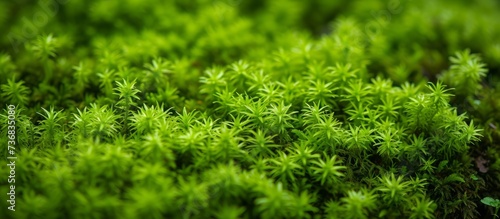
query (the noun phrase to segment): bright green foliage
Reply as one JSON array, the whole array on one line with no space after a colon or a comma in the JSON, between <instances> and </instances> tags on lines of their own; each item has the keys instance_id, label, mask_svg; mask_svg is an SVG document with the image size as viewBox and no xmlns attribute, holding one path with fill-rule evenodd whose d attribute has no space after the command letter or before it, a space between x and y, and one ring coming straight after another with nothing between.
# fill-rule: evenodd
<instances>
[{"instance_id":1,"label":"bright green foliage","mask_svg":"<svg viewBox=\"0 0 500 219\"><path fill-rule=\"evenodd\" d=\"M387 204L392 205L399 205L404 204L403 202L405 199L405 195L406 197L408 192L409 194L409 182L403 182L403 178L401 177L396 178L392 172L390 176L385 176L379 179L381 185L376 189L381 192L381 196L384 201L386 201Z\"/></svg>"},{"instance_id":2,"label":"bright green foliage","mask_svg":"<svg viewBox=\"0 0 500 219\"><path fill-rule=\"evenodd\" d=\"M259 129L256 132L252 130L251 133L253 134L248 138L246 146L250 149L250 154L254 157L260 156L265 157L267 157L276 154L273 152L273 148L278 147L280 146L276 144L272 141L273 136L266 135L266 133Z\"/></svg>"},{"instance_id":3,"label":"bright green foliage","mask_svg":"<svg viewBox=\"0 0 500 219\"><path fill-rule=\"evenodd\" d=\"M452 64L449 70L442 75L444 81L457 89L457 93L463 95L472 95L476 93L480 88L479 83L486 75L487 71L485 64L481 61L480 57L474 54L471 54L469 50L466 50L461 52L457 52L454 57L451 57L450 60Z\"/></svg>"},{"instance_id":4,"label":"bright green foliage","mask_svg":"<svg viewBox=\"0 0 500 219\"><path fill-rule=\"evenodd\" d=\"M8 157L9 105L15 105L16 151L16 213L7 209L9 202L0 201L0 218L121 218L413 218L475 218L498 217L500 191L500 79L500 44L499 3L493 0L469 1L340 1L224 0L166 1L152 0L94 1L73 0L69 1L0 1L0 28L6 37L0 38L0 145L0 156ZM8 159L0 159L0 177L9 176ZM9 183L3 177L0 181L0 195L9 192ZM40 14L48 15L43 23Z\"/></svg>"},{"instance_id":5,"label":"bright green foliage","mask_svg":"<svg viewBox=\"0 0 500 219\"><path fill-rule=\"evenodd\" d=\"M126 133L128 130L128 125L131 107L136 105L135 101L141 99L136 95L141 91L137 90L134 86L136 81L130 82L130 83L125 80L122 82L124 83L116 82L117 86L117 88L115 88L116 93L113 94L118 95L120 100L117 102L117 106L121 108L124 112L123 113L123 131Z\"/></svg>"},{"instance_id":6,"label":"bright green foliage","mask_svg":"<svg viewBox=\"0 0 500 219\"><path fill-rule=\"evenodd\" d=\"M411 208L412 212L410 218L414 219L427 218L434 218L433 214L431 214L435 211L436 205L432 201L425 198L421 200L417 198L415 200L414 206Z\"/></svg>"},{"instance_id":7,"label":"bright green foliage","mask_svg":"<svg viewBox=\"0 0 500 219\"><path fill-rule=\"evenodd\" d=\"M274 159L273 159L269 161L273 164L270 168L270 174L284 182L290 181L291 182L295 182L293 181L297 180L296 175L303 175L302 166L301 166L294 161L293 157L289 156L285 153L284 152L280 152L278 157Z\"/></svg>"},{"instance_id":8,"label":"bright green foliage","mask_svg":"<svg viewBox=\"0 0 500 219\"><path fill-rule=\"evenodd\" d=\"M118 124L117 120L119 116L115 114L114 110L109 108L105 105L106 106L100 106L93 104L90 109L89 113L92 117L89 124L90 128L90 135L95 138L108 137L108 138L113 136L117 133L118 129Z\"/></svg>"},{"instance_id":9,"label":"bright green foliage","mask_svg":"<svg viewBox=\"0 0 500 219\"><path fill-rule=\"evenodd\" d=\"M30 49L34 52L35 56L43 60L46 60L52 57L56 57L57 40L51 35L47 35L49 36L42 36L40 37L35 41Z\"/></svg>"},{"instance_id":10,"label":"bright green foliage","mask_svg":"<svg viewBox=\"0 0 500 219\"><path fill-rule=\"evenodd\" d=\"M130 120L132 121L133 129L136 133L142 134L149 133L161 124L160 121L167 119L167 112L163 108L163 106L153 106L149 107L145 105L138 112L133 114L132 118Z\"/></svg>"},{"instance_id":11,"label":"bright green foliage","mask_svg":"<svg viewBox=\"0 0 500 219\"><path fill-rule=\"evenodd\" d=\"M13 104L22 106L27 104L29 100L29 88L25 86L23 81L15 82L15 80L13 79L8 79L8 80L7 84L1 85L1 89L3 98L5 98L5 99Z\"/></svg>"},{"instance_id":12,"label":"bright green foliage","mask_svg":"<svg viewBox=\"0 0 500 219\"><path fill-rule=\"evenodd\" d=\"M317 166L311 168L315 177L317 181L320 181L321 185L326 184L324 183L331 184L335 184L338 180L341 177L345 175L340 171L346 168L346 167L340 165L341 161L335 160L337 159L335 155L334 156L330 158L326 158L326 162L320 159L317 161L312 161L311 163Z\"/></svg>"},{"instance_id":13,"label":"bright green foliage","mask_svg":"<svg viewBox=\"0 0 500 219\"><path fill-rule=\"evenodd\" d=\"M44 118L37 127L40 135L40 141L39 145L44 146L52 146L51 144L55 143L59 143L62 139L64 133L59 130L61 130L61 126L60 122L64 119L62 116L61 111L57 112L52 108L50 110L42 109L45 113L38 113Z\"/></svg>"},{"instance_id":14,"label":"bright green foliage","mask_svg":"<svg viewBox=\"0 0 500 219\"><path fill-rule=\"evenodd\" d=\"M377 196L373 194L369 191L363 189L357 192L355 191L348 191L346 197L342 198L342 200L344 203L344 209L346 218L368 218L369 213L377 206L376 202Z\"/></svg>"},{"instance_id":15,"label":"bright green foliage","mask_svg":"<svg viewBox=\"0 0 500 219\"><path fill-rule=\"evenodd\" d=\"M266 122L268 125L270 130L285 139L290 140L290 138L288 134L288 130L295 127L292 124L294 120L297 120L292 116L297 112L289 112L291 105L285 106L283 101L278 104L272 104L270 109L266 113Z\"/></svg>"},{"instance_id":16,"label":"bright green foliage","mask_svg":"<svg viewBox=\"0 0 500 219\"><path fill-rule=\"evenodd\" d=\"M500 208L500 200L489 197L486 197L484 198L480 201L484 204L495 208L494 218L495 217L499 217L498 212L498 211Z\"/></svg>"}]
</instances>

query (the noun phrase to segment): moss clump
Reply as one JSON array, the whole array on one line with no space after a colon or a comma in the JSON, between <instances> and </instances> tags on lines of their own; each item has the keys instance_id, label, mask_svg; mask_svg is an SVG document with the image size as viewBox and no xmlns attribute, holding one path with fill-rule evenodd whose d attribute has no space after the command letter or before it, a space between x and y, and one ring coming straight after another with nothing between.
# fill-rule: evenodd
<instances>
[{"instance_id":1,"label":"moss clump","mask_svg":"<svg viewBox=\"0 0 500 219\"><path fill-rule=\"evenodd\" d=\"M497 214L500 194L500 131L500 111L498 70L500 66L499 24L491 21L499 19L500 4L492 0L479 1L472 5L463 1L353 1L346 3L331 1L168 1L57 1L19 2L0 3L0 27L7 35L0 39L1 120L0 153L1 176L10 176L9 145L15 145L15 212L9 210L10 202L1 202L0 218L374 218L486 218ZM2 179L0 186L2 195L10 192L12 183Z\"/></svg>"}]
</instances>

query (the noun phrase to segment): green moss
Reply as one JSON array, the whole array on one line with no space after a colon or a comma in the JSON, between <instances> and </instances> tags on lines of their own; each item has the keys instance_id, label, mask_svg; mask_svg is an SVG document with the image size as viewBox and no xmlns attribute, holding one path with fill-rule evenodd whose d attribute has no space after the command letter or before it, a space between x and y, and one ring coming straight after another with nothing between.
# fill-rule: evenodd
<instances>
[{"instance_id":1,"label":"green moss","mask_svg":"<svg viewBox=\"0 0 500 219\"><path fill-rule=\"evenodd\" d=\"M244 0L150 1L54 1L35 3L20 1L0 4L0 27L6 37L0 39L0 100L1 110L0 161L0 193L10 193L8 146L15 144L15 178L16 212L10 211L8 202L1 202L0 218L374 218L481 218L497 216L500 193L500 108L499 90L500 42L499 4L492 0L477 1L473 4L463 1L351 1L248 1ZM15 116L15 140L9 139L12 135L11 116Z\"/></svg>"}]
</instances>

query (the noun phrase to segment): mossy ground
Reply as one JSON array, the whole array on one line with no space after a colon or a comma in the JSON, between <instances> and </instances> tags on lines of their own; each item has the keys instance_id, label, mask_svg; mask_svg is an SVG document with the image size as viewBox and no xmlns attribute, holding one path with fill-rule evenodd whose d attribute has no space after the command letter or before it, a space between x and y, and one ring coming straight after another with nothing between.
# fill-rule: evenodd
<instances>
[{"instance_id":1,"label":"mossy ground","mask_svg":"<svg viewBox=\"0 0 500 219\"><path fill-rule=\"evenodd\" d=\"M1 201L0 218L378 218L492 218L496 211L492 206L500 196L500 80L500 3L494 0L466 1L388 1L198 0L194 1L126 0L121 1L45 0L43 1L0 1L0 104L3 108L0 141L1 169L0 194L6 194L15 186L15 212L8 210L9 202ZM15 144L15 184L7 181L11 171L8 146Z\"/></svg>"}]
</instances>

